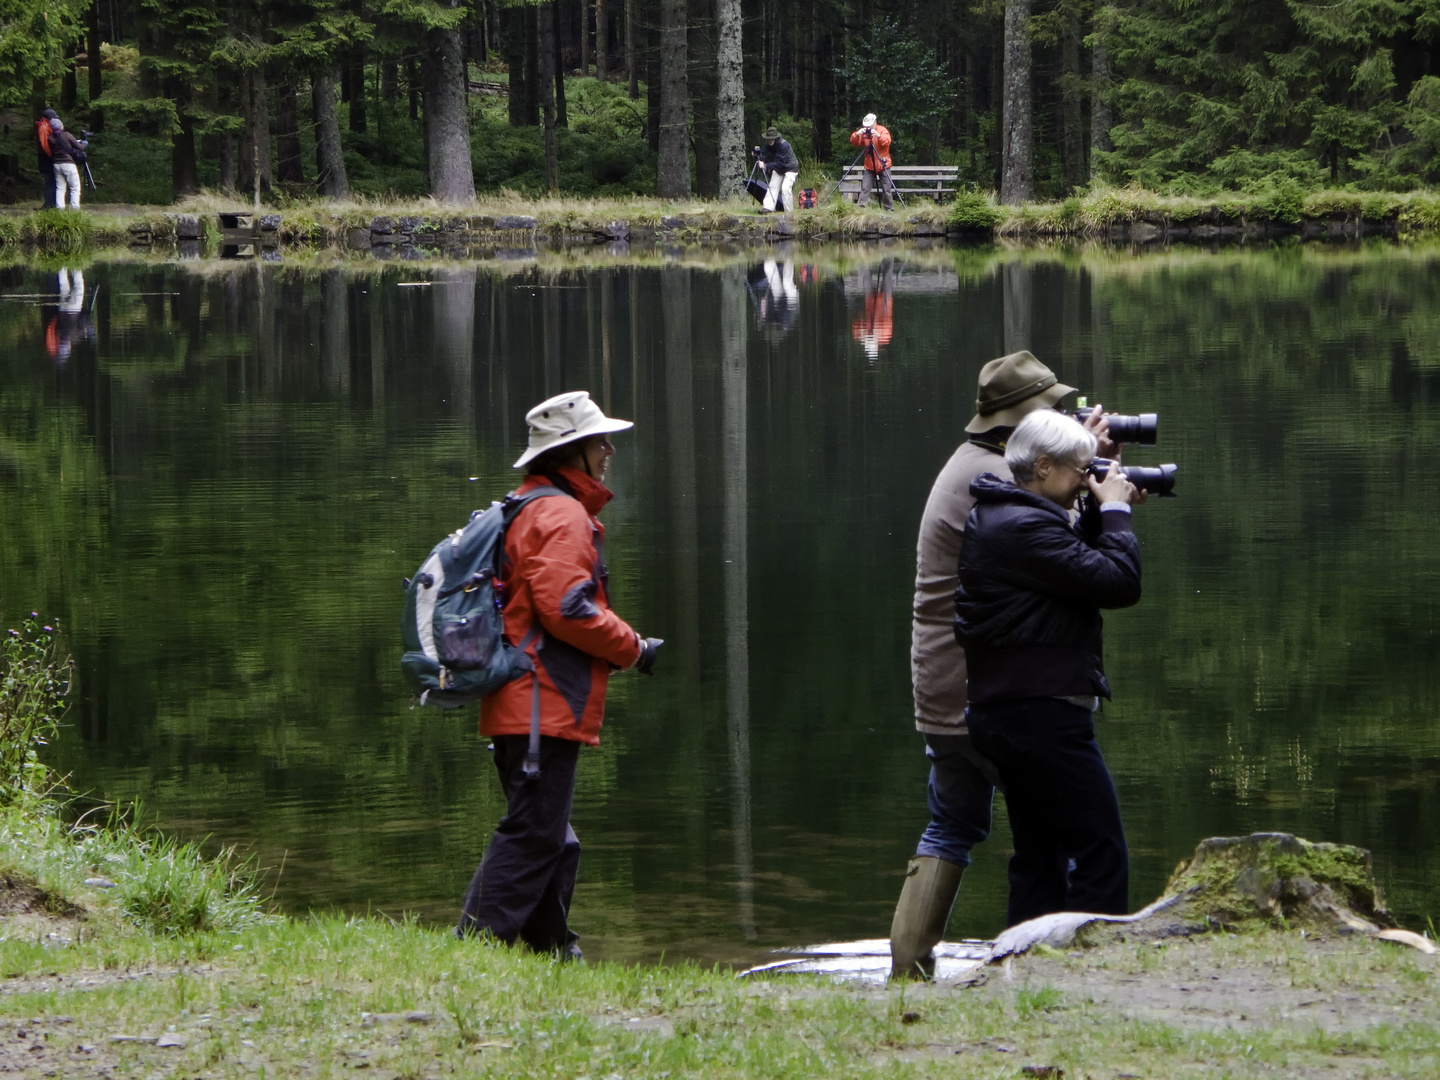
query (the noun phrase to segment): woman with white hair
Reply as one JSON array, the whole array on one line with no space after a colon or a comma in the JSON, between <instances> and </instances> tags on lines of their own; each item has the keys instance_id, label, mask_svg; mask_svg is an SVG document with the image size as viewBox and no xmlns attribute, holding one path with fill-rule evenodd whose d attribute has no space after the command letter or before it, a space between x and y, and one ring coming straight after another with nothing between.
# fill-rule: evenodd
<instances>
[{"instance_id":1,"label":"woman with white hair","mask_svg":"<svg viewBox=\"0 0 1440 1080\"><path fill-rule=\"evenodd\" d=\"M1023 419L1006 444L1005 459L1015 478L1013 483L984 473L970 487L977 502L968 520L959 562L955 631L968 659L968 725L975 747L996 765L1003 783L1016 850L1010 862L1009 926L1058 910L1121 914L1128 912L1128 856L1115 789L1094 737L1094 712L1111 691L1102 667L1102 608L1126 608L1141 599L1139 546L1131 528L1131 507L1145 498L1116 466L1100 481L1088 471L1097 449L1096 437L1068 415L1041 409ZM1087 490L1089 495L1076 522L1070 513Z\"/></svg>"}]
</instances>

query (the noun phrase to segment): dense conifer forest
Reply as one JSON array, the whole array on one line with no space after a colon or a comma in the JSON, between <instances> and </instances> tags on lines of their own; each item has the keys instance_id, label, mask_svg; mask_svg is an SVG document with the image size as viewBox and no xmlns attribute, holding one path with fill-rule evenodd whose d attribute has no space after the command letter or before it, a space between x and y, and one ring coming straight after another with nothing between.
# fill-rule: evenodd
<instances>
[{"instance_id":1,"label":"dense conifer forest","mask_svg":"<svg viewBox=\"0 0 1440 1080\"><path fill-rule=\"evenodd\" d=\"M954 164L964 187L996 192L1004 203L1059 199L1098 183L1190 195L1263 187L1409 190L1440 178L1440 0L1113 0L435 0L3 0L0 9L0 93L8 171L33 169L31 122L46 105L97 136L97 158L147 177L165 199L207 188L246 194L416 196L463 202L479 190L716 197L739 191L761 130L774 123L792 143L809 175L833 174L852 160L849 132L872 110L894 135L896 164Z\"/></svg>"}]
</instances>

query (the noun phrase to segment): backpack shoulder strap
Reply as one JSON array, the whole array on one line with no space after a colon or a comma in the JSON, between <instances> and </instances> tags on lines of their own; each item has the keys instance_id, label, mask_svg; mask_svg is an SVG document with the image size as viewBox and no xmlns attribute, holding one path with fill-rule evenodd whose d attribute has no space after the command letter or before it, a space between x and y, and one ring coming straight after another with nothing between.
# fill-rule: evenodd
<instances>
[{"instance_id":1,"label":"backpack shoulder strap","mask_svg":"<svg viewBox=\"0 0 1440 1080\"><path fill-rule=\"evenodd\" d=\"M539 673L529 661L526 651L531 643L543 642L544 632L537 618L516 647L531 671L532 685L531 718L527 752L522 767L523 775L528 779L537 779L540 772L540 692ZM552 496L564 496L569 494L553 486L539 486L521 495L508 494L502 504L504 526L497 556L497 562L504 548L504 531L523 508L536 499Z\"/></svg>"},{"instance_id":2,"label":"backpack shoulder strap","mask_svg":"<svg viewBox=\"0 0 1440 1080\"><path fill-rule=\"evenodd\" d=\"M562 496L568 494L556 487L547 485L534 488L522 495L514 492L508 493L502 502L502 507L504 518L504 523L507 527L520 510L536 499L551 496Z\"/></svg>"}]
</instances>

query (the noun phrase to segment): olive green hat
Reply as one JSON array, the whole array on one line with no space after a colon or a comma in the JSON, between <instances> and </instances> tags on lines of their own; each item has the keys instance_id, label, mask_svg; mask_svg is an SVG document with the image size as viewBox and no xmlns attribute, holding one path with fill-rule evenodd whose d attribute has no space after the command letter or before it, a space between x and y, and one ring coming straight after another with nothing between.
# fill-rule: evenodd
<instances>
[{"instance_id":1,"label":"olive green hat","mask_svg":"<svg viewBox=\"0 0 1440 1080\"><path fill-rule=\"evenodd\" d=\"M1076 393L1076 389L1059 382L1053 372L1028 351L1020 351L991 361L983 367L978 381L976 414L964 430L973 433L983 432L996 427L1013 427L1031 412L1056 406L1067 394Z\"/></svg>"},{"instance_id":2,"label":"olive green hat","mask_svg":"<svg viewBox=\"0 0 1440 1080\"><path fill-rule=\"evenodd\" d=\"M764 133L762 137L767 140L782 138L781 134L779 130L773 126L770 126Z\"/></svg>"}]
</instances>

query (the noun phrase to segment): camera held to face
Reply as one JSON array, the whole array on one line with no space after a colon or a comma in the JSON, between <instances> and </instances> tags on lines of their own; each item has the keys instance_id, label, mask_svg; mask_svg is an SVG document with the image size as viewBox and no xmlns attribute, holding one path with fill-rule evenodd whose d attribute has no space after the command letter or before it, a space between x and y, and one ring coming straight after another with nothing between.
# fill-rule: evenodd
<instances>
[{"instance_id":1,"label":"camera held to face","mask_svg":"<svg viewBox=\"0 0 1440 1080\"><path fill-rule=\"evenodd\" d=\"M1155 466L1119 466L1121 472L1135 487L1159 497L1175 497L1174 490L1178 465L1171 463ZM1111 459L1096 458L1091 463L1087 471L1102 483L1115 463Z\"/></svg>"},{"instance_id":2,"label":"camera held to face","mask_svg":"<svg viewBox=\"0 0 1440 1080\"><path fill-rule=\"evenodd\" d=\"M1116 414L1108 414L1109 434L1110 439L1119 444L1128 444L1155 445L1158 440L1158 413L1143 413L1136 416L1128 416ZM1082 423L1086 422L1093 412L1093 407L1082 407L1072 413L1073 417Z\"/></svg>"}]
</instances>

